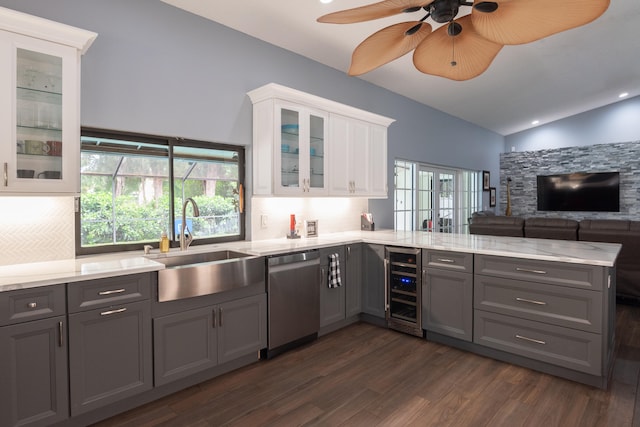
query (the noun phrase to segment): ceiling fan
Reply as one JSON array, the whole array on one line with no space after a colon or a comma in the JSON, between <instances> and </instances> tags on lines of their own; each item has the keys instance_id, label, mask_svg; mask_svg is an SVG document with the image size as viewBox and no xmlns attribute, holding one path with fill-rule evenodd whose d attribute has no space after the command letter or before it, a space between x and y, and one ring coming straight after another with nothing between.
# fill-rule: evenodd
<instances>
[{"instance_id":1,"label":"ceiling fan","mask_svg":"<svg viewBox=\"0 0 640 427\"><path fill-rule=\"evenodd\" d=\"M317 22L343 24L362 22L387 17L401 13L427 12L421 20L399 23L386 27L365 39L353 52L349 75L361 75L392 61L414 50L413 61L416 68L421 72L460 81L474 78L485 71L504 45L514 45L528 43L589 23L604 13L608 7L610 0L498 0L492 1L432 0L385 0L373 4L328 14L318 18ZM471 14L456 19L461 7L471 7ZM425 21L428 17L443 26L433 31L431 25Z\"/></svg>"}]
</instances>

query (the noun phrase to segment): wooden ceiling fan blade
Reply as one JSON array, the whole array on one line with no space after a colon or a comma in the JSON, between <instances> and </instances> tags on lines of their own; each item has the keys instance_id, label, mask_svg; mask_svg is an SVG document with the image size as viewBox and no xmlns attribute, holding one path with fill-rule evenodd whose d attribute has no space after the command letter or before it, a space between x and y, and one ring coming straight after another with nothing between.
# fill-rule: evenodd
<instances>
[{"instance_id":1,"label":"wooden ceiling fan blade","mask_svg":"<svg viewBox=\"0 0 640 427\"><path fill-rule=\"evenodd\" d=\"M468 80L482 74L489 66L504 45L495 43L483 37L474 29L471 17L468 15L455 21L463 28L458 36L449 36L446 24L435 31L421 42L415 50L413 58L414 64L419 71L427 74L439 76L458 81Z\"/></svg>"},{"instance_id":2,"label":"wooden ceiling fan blade","mask_svg":"<svg viewBox=\"0 0 640 427\"><path fill-rule=\"evenodd\" d=\"M317 19L317 22L343 24L361 22L382 18L395 15L401 13L406 9L414 8L424 6L430 2L427 0L385 0L380 2L368 5L350 9L324 15Z\"/></svg>"},{"instance_id":3,"label":"wooden ceiling fan blade","mask_svg":"<svg viewBox=\"0 0 640 427\"><path fill-rule=\"evenodd\" d=\"M480 35L497 43L511 45L528 43L564 31L587 24L602 15L608 7L611 0L494 0L499 5L494 12L486 13L474 9L471 14L474 26ZM479 3L483 0L475 0L474 4Z\"/></svg>"},{"instance_id":4,"label":"wooden ceiling fan blade","mask_svg":"<svg viewBox=\"0 0 640 427\"><path fill-rule=\"evenodd\" d=\"M351 65L348 74L353 76L363 74L394 60L402 56L416 48L431 32L432 28L430 24L418 21L411 21L392 25L377 32L365 39L353 52ZM413 31L417 25L418 27L417 31Z\"/></svg>"}]
</instances>

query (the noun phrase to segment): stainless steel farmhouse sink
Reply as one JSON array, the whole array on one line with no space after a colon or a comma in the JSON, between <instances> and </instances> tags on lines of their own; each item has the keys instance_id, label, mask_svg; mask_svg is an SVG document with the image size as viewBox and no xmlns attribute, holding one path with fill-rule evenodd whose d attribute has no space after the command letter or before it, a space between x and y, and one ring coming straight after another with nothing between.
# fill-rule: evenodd
<instances>
[{"instance_id":1,"label":"stainless steel farmhouse sink","mask_svg":"<svg viewBox=\"0 0 640 427\"><path fill-rule=\"evenodd\" d=\"M264 258L233 251L224 250L215 252L180 254L156 258L152 260L165 264L166 268L158 272L158 298L160 302L170 301L227 291L247 286L264 284L265 276L265 265Z\"/></svg>"}]
</instances>

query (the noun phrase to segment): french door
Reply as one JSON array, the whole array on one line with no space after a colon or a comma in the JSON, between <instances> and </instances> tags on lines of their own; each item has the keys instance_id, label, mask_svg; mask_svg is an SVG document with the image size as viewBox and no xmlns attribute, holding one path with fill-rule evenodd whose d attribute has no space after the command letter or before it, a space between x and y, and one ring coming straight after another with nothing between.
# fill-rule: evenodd
<instances>
[{"instance_id":1,"label":"french door","mask_svg":"<svg viewBox=\"0 0 640 427\"><path fill-rule=\"evenodd\" d=\"M436 231L440 232L451 233L455 231L456 222L456 171L429 167L425 165L419 165L417 177L417 224L416 229L426 231Z\"/></svg>"}]
</instances>

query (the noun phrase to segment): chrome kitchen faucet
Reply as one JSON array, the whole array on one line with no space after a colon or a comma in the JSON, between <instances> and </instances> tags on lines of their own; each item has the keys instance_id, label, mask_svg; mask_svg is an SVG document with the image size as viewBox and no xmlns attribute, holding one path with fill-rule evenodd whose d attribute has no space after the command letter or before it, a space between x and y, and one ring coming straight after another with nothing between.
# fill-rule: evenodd
<instances>
[{"instance_id":1,"label":"chrome kitchen faucet","mask_svg":"<svg viewBox=\"0 0 640 427\"><path fill-rule=\"evenodd\" d=\"M195 201L191 198L187 198L183 204L182 211L182 218L180 238L180 251L186 251L193 240L192 232L190 229L188 238L185 237L185 230L189 228L186 225L186 211L187 205L190 201L193 206L193 216L197 217L200 215L198 206Z\"/></svg>"}]
</instances>

